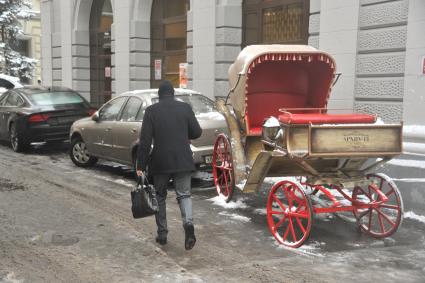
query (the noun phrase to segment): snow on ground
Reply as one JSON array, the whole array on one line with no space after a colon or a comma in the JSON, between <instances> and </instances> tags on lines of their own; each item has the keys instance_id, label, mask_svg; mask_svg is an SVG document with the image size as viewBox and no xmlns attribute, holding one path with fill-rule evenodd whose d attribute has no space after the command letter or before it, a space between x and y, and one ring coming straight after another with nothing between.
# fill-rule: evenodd
<instances>
[{"instance_id":1,"label":"snow on ground","mask_svg":"<svg viewBox=\"0 0 425 283\"><path fill-rule=\"evenodd\" d=\"M417 183L419 182L420 183L425 182L425 178L404 178L400 179L392 179L393 181L404 182L410 182L408 183L412 182Z\"/></svg>"},{"instance_id":2,"label":"snow on ground","mask_svg":"<svg viewBox=\"0 0 425 283\"><path fill-rule=\"evenodd\" d=\"M262 215L266 215L267 213L267 212L266 208L256 208L258 209L254 209L254 213L257 214Z\"/></svg>"},{"instance_id":3,"label":"snow on ground","mask_svg":"<svg viewBox=\"0 0 425 283\"><path fill-rule=\"evenodd\" d=\"M6 277L2 278L0 278L0 282L5 283L21 283L25 281L23 280L16 279L16 274L15 276L14 272L12 272L8 274L7 273Z\"/></svg>"},{"instance_id":4,"label":"snow on ground","mask_svg":"<svg viewBox=\"0 0 425 283\"><path fill-rule=\"evenodd\" d=\"M238 199L236 202L232 201L226 203L223 197L221 196L217 196L206 200L213 202L212 203L215 205L220 206L226 209L236 209L238 208L243 209L248 208L248 205L245 204L242 199Z\"/></svg>"},{"instance_id":5,"label":"snow on ground","mask_svg":"<svg viewBox=\"0 0 425 283\"><path fill-rule=\"evenodd\" d=\"M221 212L217 214L229 217L234 220L240 221L246 223L251 221L251 218L243 216L238 214L232 213L228 213L224 211Z\"/></svg>"},{"instance_id":6,"label":"snow on ground","mask_svg":"<svg viewBox=\"0 0 425 283\"><path fill-rule=\"evenodd\" d=\"M106 177L102 177L101 179L111 182L115 183L116 184L122 185L133 188L134 187L136 186L136 183L134 182L127 181L123 179L114 179Z\"/></svg>"},{"instance_id":7,"label":"snow on ground","mask_svg":"<svg viewBox=\"0 0 425 283\"><path fill-rule=\"evenodd\" d=\"M245 178L244 180L243 180L237 184L235 186L241 190L243 190L244 187L247 181Z\"/></svg>"},{"instance_id":8,"label":"snow on ground","mask_svg":"<svg viewBox=\"0 0 425 283\"><path fill-rule=\"evenodd\" d=\"M117 179L112 181L115 182L115 183L129 187L135 187L135 184L132 182L127 181L122 179Z\"/></svg>"},{"instance_id":9,"label":"snow on ground","mask_svg":"<svg viewBox=\"0 0 425 283\"><path fill-rule=\"evenodd\" d=\"M298 248L294 248L288 247L279 243L274 237L270 237L270 238L274 243L277 247L278 249L282 249L293 252L297 254L311 256L320 257L324 257L324 256L321 252L320 254L321 248L321 246L323 246L327 243L314 241L309 242L309 241L305 242L302 246Z\"/></svg>"},{"instance_id":10,"label":"snow on ground","mask_svg":"<svg viewBox=\"0 0 425 283\"><path fill-rule=\"evenodd\" d=\"M403 135L413 136L417 135L421 133L425 133L425 126L421 125L403 125Z\"/></svg>"},{"instance_id":11,"label":"snow on ground","mask_svg":"<svg viewBox=\"0 0 425 283\"><path fill-rule=\"evenodd\" d=\"M393 159L389 161L386 163L397 166L408 167L416 168L425 169L425 161L421 160L417 160L401 159Z\"/></svg>"},{"instance_id":12,"label":"snow on ground","mask_svg":"<svg viewBox=\"0 0 425 283\"><path fill-rule=\"evenodd\" d=\"M403 218L411 219L421 222L425 224L425 216L421 215L419 215L415 213L412 211L408 211L406 212L405 212L403 216L405 217Z\"/></svg>"}]
</instances>

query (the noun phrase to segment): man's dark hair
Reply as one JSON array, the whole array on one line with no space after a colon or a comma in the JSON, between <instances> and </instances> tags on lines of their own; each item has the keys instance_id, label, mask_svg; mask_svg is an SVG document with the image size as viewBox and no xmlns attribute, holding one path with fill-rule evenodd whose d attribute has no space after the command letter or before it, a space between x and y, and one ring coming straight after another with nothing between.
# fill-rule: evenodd
<instances>
[{"instance_id":1,"label":"man's dark hair","mask_svg":"<svg viewBox=\"0 0 425 283\"><path fill-rule=\"evenodd\" d=\"M158 90L158 94L160 97L169 96L174 96L174 88L171 82L167 80L164 80L160 85Z\"/></svg>"}]
</instances>

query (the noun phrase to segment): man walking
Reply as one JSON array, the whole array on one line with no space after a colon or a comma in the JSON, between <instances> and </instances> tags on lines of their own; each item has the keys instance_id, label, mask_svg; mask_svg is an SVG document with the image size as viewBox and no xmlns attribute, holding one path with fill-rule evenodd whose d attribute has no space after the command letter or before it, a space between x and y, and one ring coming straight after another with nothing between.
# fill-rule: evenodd
<instances>
[{"instance_id":1,"label":"man walking","mask_svg":"<svg viewBox=\"0 0 425 283\"><path fill-rule=\"evenodd\" d=\"M167 188L171 177L173 180L185 232L185 249L188 250L192 249L196 241L194 230L192 214L191 187L191 172L195 170L192 153L190 146L190 140L198 138L202 135L202 130L190 106L183 102L178 101L174 99L174 89L170 81L163 81L158 89L159 102L146 108L143 120L138 149L137 176L141 176L145 171L148 166L149 174L153 176L159 207L159 211L156 215L157 233L156 241L162 245L166 245L168 231L167 227L166 210L166 204ZM150 149L153 142L153 150Z\"/></svg>"}]
</instances>

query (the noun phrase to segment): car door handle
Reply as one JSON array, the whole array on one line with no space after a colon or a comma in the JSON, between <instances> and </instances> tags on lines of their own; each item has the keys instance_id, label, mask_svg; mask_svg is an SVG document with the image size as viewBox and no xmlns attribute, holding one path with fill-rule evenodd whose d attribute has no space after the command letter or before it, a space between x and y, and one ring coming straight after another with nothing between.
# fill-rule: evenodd
<instances>
[{"instance_id":1,"label":"car door handle","mask_svg":"<svg viewBox=\"0 0 425 283\"><path fill-rule=\"evenodd\" d=\"M138 130L133 128L131 131L132 133L136 133L137 131Z\"/></svg>"},{"instance_id":2,"label":"car door handle","mask_svg":"<svg viewBox=\"0 0 425 283\"><path fill-rule=\"evenodd\" d=\"M106 128L105 131L107 132L111 131L111 128Z\"/></svg>"}]
</instances>

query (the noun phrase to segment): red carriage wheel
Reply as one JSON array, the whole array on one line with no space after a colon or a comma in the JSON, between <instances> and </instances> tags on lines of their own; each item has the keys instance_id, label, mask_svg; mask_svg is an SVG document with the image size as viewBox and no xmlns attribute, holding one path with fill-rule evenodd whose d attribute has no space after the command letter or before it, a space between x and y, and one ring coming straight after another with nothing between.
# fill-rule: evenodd
<instances>
[{"instance_id":1,"label":"red carriage wheel","mask_svg":"<svg viewBox=\"0 0 425 283\"><path fill-rule=\"evenodd\" d=\"M366 176L369 181L367 186L358 186L353 189L353 204L355 208L353 211L360 229L374 237L379 238L387 237L393 234L398 228L402 221L403 209L403 205L400 193L396 185L389 177L384 174L370 174ZM368 204L370 207L358 207L363 204Z\"/></svg>"},{"instance_id":2,"label":"red carriage wheel","mask_svg":"<svg viewBox=\"0 0 425 283\"><path fill-rule=\"evenodd\" d=\"M218 195L223 197L227 203L230 201L232 197L234 189L234 180L233 163L231 146L228 137L224 134L220 134L217 138L214 145L213 158L212 162L213 166L213 173L215 186L217 191Z\"/></svg>"},{"instance_id":3,"label":"red carriage wheel","mask_svg":"<svg viewBox=\"0 0 425 283\"><path fill-rule=\"evenodd\" d=\"M313 215L313 210L310 200L305 193L299 183L284 180L275 184L272 188L269 194L267 204L267 218L269 229L277 241L283 245L296 248L302 245L309 237L312 225Z\"/></svg>"}]
</instances>

